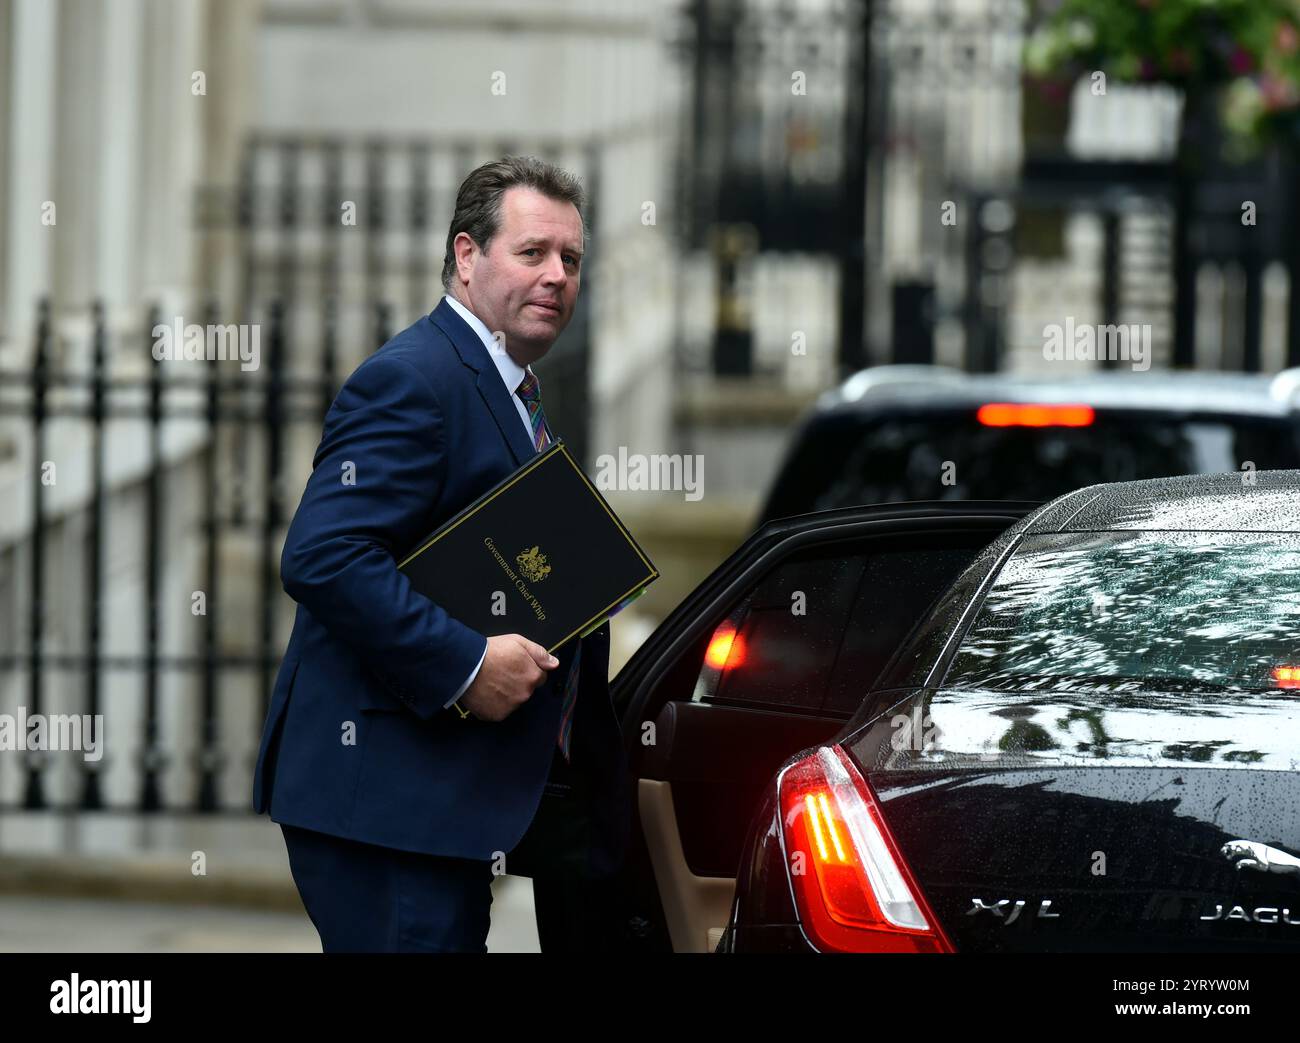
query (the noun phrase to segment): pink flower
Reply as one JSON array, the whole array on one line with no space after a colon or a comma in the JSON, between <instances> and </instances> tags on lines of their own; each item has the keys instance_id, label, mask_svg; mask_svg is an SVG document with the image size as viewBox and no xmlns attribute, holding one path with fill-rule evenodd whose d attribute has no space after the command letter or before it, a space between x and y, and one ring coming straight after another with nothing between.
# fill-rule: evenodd
<instances>
[{"instance_id":1,"label":"pink flower","mask_svg":"<svg viewBox=\"0 0 1300 1043\"><path fill-rule=\"evenodd\" d=\"M1278 24L1275 40L1276 47L1283 54L1293 54L1300 44L1300 34L1292 23L1283 21Z\"/></svg>"},{"instance_id":2,"label":"pink flower","mask_svg":"<svg viewBox=\"0 0 1300 1043\"><path fill-rule=\"evenodd\" d=\"M1237 75L1243 75L1251 71L1254 65L1251 55L1240 46L1235 46L1232 51L1229 60L1229 66L1232 72Z\"/></svg>"},{"instance_id":3,"label":"pink flower","mask_svg":"<svg viewBox=\"0 0 1300 1043\"><path fill-rule=\"evenodd\" d=\"M1259 84L1266 111L1274 111L1294 107L1300 99L1300 95L1294 83L1267 73L1260 77Z\"/></svg>"}]
</instances>

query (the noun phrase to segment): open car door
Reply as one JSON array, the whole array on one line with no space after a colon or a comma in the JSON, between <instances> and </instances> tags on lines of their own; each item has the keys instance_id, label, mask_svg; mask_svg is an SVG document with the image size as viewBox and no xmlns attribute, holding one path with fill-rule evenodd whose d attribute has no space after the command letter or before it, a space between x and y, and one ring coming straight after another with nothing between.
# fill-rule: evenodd
<instances>
[{"instance_id":1,"label":"open car door","mask_svg":"<svg viewBox=\"0 0 1300 1043\"><path fill-rule=\"evenodd\" d=\"M535 880L536 913L543 950L712 952L729 917L742 845L764 787L787 757L807 747L835 740L898 647L974 555L1037 504L1019 502L941 501L847 508L769 521L706 578L650 636L610 684L636 789L636 805L627 858L618 875L602 881Z\"/></svg>"}]
</instances>

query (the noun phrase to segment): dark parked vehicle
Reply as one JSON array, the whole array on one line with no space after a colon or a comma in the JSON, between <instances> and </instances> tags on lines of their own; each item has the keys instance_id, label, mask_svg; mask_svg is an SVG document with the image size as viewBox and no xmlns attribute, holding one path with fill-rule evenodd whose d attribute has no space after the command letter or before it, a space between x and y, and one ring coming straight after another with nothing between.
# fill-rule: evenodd
<instances>
[{"instance_id":1,"label":"dark parked vehicle","mask_svg":"<svg viewBox=\"0 0 1300 1043\"><path fill-rule=\"evenodd\" d=\"M936 366L884 366L863 370L823 396L802 421L771 486L759 520L861 504L940 499L1047 499L1096 483L1240 470L1247 462L1256 470L1300 468L1300 371L1289 370L1275 376L1217 373L1101 373L1058 381L998 374L976 375Z\"/></svg>"},{"instance_id":2,"label":"dark parked vehicle","mask_svg":"<svg viewBox=\"0 0 1300 1043\"><path fill-rule=\"evenodd\" d=\"M979 502L890 505L836 510L768 523L693 593L635 654L611 685L640 794L633 847L621 876L604 886L542 884L539 920L561 908L566 885L591 947L686 951L863 951L1300 950L1300 471L1186 477L1089 487L1042 505Z\"/></svg>"}]
</instances>

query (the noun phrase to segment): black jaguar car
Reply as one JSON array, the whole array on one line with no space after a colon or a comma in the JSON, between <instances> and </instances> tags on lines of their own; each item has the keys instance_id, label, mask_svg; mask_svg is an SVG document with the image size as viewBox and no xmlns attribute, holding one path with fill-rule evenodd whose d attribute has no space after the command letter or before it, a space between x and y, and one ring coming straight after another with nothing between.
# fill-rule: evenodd
<instances>
[{"instance_id":1,"label":"black jaguar car","mask_svg":"<svg viewBox=\"0 0 1300 1043\"><path fill-rule=\"evenodd\" d=\"M534 882L542 943L562 929L575 946L610 951L804 951L923 952L1248 949L1300 951L1300 471L1186 477L1090 486L1047 503L947 502L847 508L769 522L685 600L628 662L610 686L639 790L632 847L620 876L596 883Z\"/></svg>"},{"instance_id":2,"label":"black jaguar car","mask_svg":"<svg viewBox=\"0 0 1300 1043\"><path fill-rule=\"evenodd\" d=\"M722 950L918 952L1228 950L1300 952L1300 471L1261 473L1248 485L1236 474L1093 486L1057 499L1013 527L978 556L905 642L839 735L788 760L769 783L739 866L737 893Z\"/></svg>"}]
</instances>

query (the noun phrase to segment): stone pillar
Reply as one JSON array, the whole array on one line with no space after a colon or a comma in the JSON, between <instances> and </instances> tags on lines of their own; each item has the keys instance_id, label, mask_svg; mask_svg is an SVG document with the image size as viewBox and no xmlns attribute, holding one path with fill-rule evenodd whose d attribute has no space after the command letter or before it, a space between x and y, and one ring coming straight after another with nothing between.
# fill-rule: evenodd
<instances>
[{"instance_id":1,"label":"stone pillar","mask_svg":"<svg viewBox=\"0 0 1300 1043\"><path fill-rule=\"evenodd\" d=\"M55 195L54 172L55 85L60 69L56 51L59 5L48 0L12 0L6 36L8 121L1 139L9 164L4 210L4 234L0 239L5 255L3 274L5 285L0 301L4 309L0 337L15 346L9 357L20 365L31 356L37 298L49 289L53 265L54 230L41 224L41 204Z\"/></svg>"}]
</instances>

